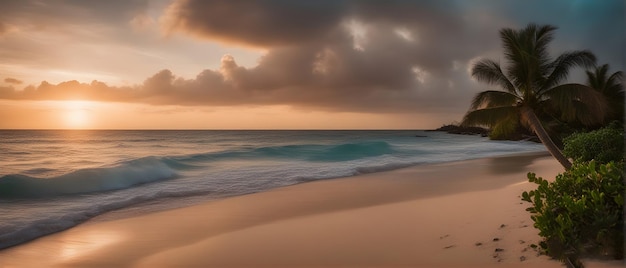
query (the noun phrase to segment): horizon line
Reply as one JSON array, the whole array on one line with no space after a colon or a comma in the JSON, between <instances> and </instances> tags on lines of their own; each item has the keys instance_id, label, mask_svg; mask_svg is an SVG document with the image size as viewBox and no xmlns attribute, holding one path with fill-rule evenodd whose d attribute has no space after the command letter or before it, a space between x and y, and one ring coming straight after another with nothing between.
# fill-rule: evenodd
<instances>
[{"instance_id":1,"label":"horizon line","mask_svg":"<svg viewBox=\"0 0 626 268\"><path fill-rule=\"evenodd\" d=\"M28 128L0 128L0 131L414 131L433 130L436 128L412 129L400 128L394 129L396 128L362 129L294 129L242 129L194 129L190 128L178 129L171 129L167 128L161 129L157 128L135 129L102 129L98 128L92 129L83 129L61 128L50 128L46 129Z\"/></svg>"}]
</instances>

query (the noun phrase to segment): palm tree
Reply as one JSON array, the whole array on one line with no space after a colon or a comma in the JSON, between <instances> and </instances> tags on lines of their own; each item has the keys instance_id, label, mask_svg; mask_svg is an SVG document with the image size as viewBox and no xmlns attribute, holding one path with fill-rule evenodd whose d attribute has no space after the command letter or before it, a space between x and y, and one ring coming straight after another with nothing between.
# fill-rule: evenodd
<instances>
[{"instance_id":1,"label":"palm tree","mask_svg":"<svg viewBox=\"0 0 626 268\"><path fill-rule=\"evenodd\" d=\"M592 124L603 119L605 112L605 106L602 98L589 87L576 83L560 84L567 77L570 69L576 66L589 67L595 64L595 56L587 50L566 52L553 59L548 55L548 45L553 39L554 26L529 24L526 28L519 30L507 28L500 30L500 37L503 44L505 58L507 63L504 70L498 62L484 58L472 66L472 77L479 81L499 87L503 90L491 90L480 92L474 97L470 109L464 117L462 125L478 125L487 126L493 129L514 129L518 122L535 133L553 156L568 170L571 164L549 136L537 115L542 114L549 110L558 112L562 120L578 120L585 124Z\"/></svg>"},{"instance_id":2,"label":"palm tree","mask_svg":"<svg viewBox=\"0 0 626 268\"><path fill-rule=\"evenodd\" d=\"M623 123L624 119L624 107L625 93L622 84L622 76L623 74L620 70L608 76L609 65L605 64L601 66L596 67L591 71L586 71L587 77L587 85L603 95L607 101L609 106L609 112L607 121L617 120Z\"/></svg>"}]
</instances>

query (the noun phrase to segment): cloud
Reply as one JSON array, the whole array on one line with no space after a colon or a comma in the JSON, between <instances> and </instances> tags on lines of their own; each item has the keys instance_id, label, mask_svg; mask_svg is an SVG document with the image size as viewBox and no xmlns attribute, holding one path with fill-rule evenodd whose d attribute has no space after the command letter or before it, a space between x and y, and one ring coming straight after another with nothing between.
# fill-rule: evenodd
<instances>
[{"instance_id":1,"label":"cloud","mask_svg":"<svg viewBox=\"0 0 626 268\"><path fill-rule=\"evenodd\" d=\"M180 31L211 39L257 46L270 46L300 44L317 40L326 36L338 23L342 18L344 7L344 1L289 1L279 0L245 1L214 0L216 1L175 1L168 8L161 20L164 29L169 32Z\"/></svg>"},{"instance_id":2,"label":"cloud","mask_svg":"<svg viewBox=\"0 0 626 268\"><path fill-rule=\"evenodd\" d=\"M5 83L18 85L23 83L23 81L13 78L5 78L4 81Z\"/></svg>"},{"instance_id":3,"label":"cloud","mask_svg":"<svg viewBox=\"0 0 626 268\"><path fill-rule=\"evenodd\" d=\"M276 49L263 57L255 67L247 68L238 65L235 58L229 55L224 56L220 68L215 70L204 70L191 80L178 77L169 70L163 70L146 79L142 84L131 87L114 87L98 81L87 84L71 81L55 84L44 82L37 86L29 86L21 90L10 88L0 89L0 98L18 100L22 99L39 100L89 100L143 103L163 105L211 106L262 105L286 105L308 109L336 111L374 112L436 111L454 108L454 99L462 103L468 95L450 92L446 83L444 89L436 91L421 88L426 84L437 87L445 84L428 76L420 81L416 73L409 68L413 64L398 48L397 53L372 58L363 52L354 49L349 37L333 45ZM445 77L452 75L465 76L465 70L459 70L456 74L451 69ZM403 47L406 41L396 36L397 47ZM448 105L441 106L441 98L447 99ZM366 51L376 48L365 46Z\"/></svg>"},{"instance_id":4,"label":"cloud","mask_svg":"<svg viewBox=\"0 0 626 268\"><path fill-rule=\"evenodd\" d=\"M460 83L468 80L466 72L455 68L453 63L465 63L486 49L497 48L496 42L485 43L481 37L487 34L495 36L497 31L494 25L490 31L467 28L465 18L458 16L449 4L442 4L438 1L390 1L382 5L376 1L244 1L201 1L187 0L173 2L160 22L169 33L177 31L210 40L264 47L269 50L254 68L242 68L230 55L224 58L219 72L228 90L241 93L242 102L291 104L297 106L312 106L323 109L358 111L391 111L427 109L458 109L466 104L455 101L473 94L471 88L453 95L450 91L450 78ZM435 106L432 101L447 97L450 104L445 108ZM354 25L358 25L359 33L355 30Z\"/></svg>"},{"instance_id":5,"label":"cloud","mask_svg":"<svg viewBox=\"0 0 626 268\"><path fill-rule=\"evenodd\" d=\"M134 93L132 88L122 88L110 87L101 82L95 81L89 84L81 83L72 79L72 81L63 82L58 84L51 84L45 81L41 82L37 87L31 85L19 90L10 87L0 88L0 98L12 100L79 100L84 99L89 100L112 101L117 101L132 100L130 96Z\"/></svg>"},{"instance_id":6,"label":"cloud","mask_svg":"<svg viewBox=\"0 0 626 268\"><path fill-rule=\"evenodd\" d=\"M486 87L472 81L467 72L469 65L478 58L487 57L497 60L501 52L497 31L503 27L520 28L535 20L560 26L552 49L556 53L574 49L590 49L606 60L621 50L615 45L597 45L604 35L610 39L623 31L623 20L613 11L607 18L596 12L581 17L579 2L554 1L547 4L541 1L511 2L517 8L507 8L505 4L492 5L485 2L470 3L463 1L382 1L368 0L303 1L297 0L227 1L175 0L166 8L159 22L166 32L187 34L204 40L264 48L266 52L254 66L238 64L237 54L223 56L219 67L204 70L192 79L180 77L168 69L157 72L137 86L115 87L96 81L88 84L71 81L58 84L43 83L20 90L9 88L0 89L0 99L77 99L196 106L271 105L285 105L307 109L358 112L429 112L462 113L468 108L472 95ZM104 9L104 13L140 28L152 24L151 18L144 14L141 3L124 12L120 3ZM559 10L558 16L546 15L537 18L537 6L550 10ZM578 33L572 25L579 25L582 19L586 28ZM95 9L90 4L77 4L76 9ZM59 15L71 9L67 8L50 12ZM612 8L623 5L614 0ZM113 20L100 16L100 20ZM596 10L608 10L610 6Z\"/></svg>"},{"instance_id":7,"label":"cloud","mask_svg":"<svg viewBox=\"0 0 626 268\"><path fill-rule=\"evenodd\" d=\"M0 93L0 97L37 99L44 98L67 99L85 98L99 100L160 104L228 106L233 105L286 105L309 109L360 112L384 112L465 110L467 100L474 92L469 88L457 93L450 86L450 80L462 85L470 81L465 69L455 67L455 63L464 64L484 49L498 46L493 44L482 44L482 40L467 37L481 34L476 31L467 32L462 19L436 2L417 2L405 5L400 2L392 2L383 9L377 8L377 2L321 1L317 2L297 1L177 1L167 8L166 16L160 20L173 30L213 39L266 47L267 51L253 67L242 67L234 56L228 55L222 57L220 68L203 70L193 79L178 78L171 70L163 70L146 79L141 85L124 88L109 87L102 83L83 84L73 81L55 85L44 83L26 90ZM354 25L360 25L360 36L355 32ZM463 42L464 46L459 49L458 42ZM445 98L447 105L440 104Z\"/></svg>"},{"instance_id":8,"label":"cloud","mask_svg":"<svg viewBox=\"0 0 626 268\"><path fill-rule=\"evenodd\" d=\"M358 111L370 109L374 111L427 110L465 110L473 94L484 86L471 82L467 74L468 64L480 56L499 55L500 47L497 31L503 27L521 28L533 20L558 25L580 24L581 6L589 6L591 2L577 3L558 1L547 5L546 10L559 10L559 16L545 15L537 19L536 7L546 3L534 0L524 4L507 1L492 10L487 3L469 4L457 1L387 1L383 4L379 1L297 1L268 0L262 1L220 1L178 0L171 4L161 21L162 25L169 33L180 32L210 40L264 47L269 51L254 68L244 68L238 65L233 57L224 57L220 71L226 91L245 92L241 97L255 103L287 103L333 109ZM588 28L595 28L592 40L598 40L598 35L615 36L611 32L623 22L614 11L608 19L593 11L585 22ZM557 53L567 50L590 48L573 46L568 42L554 43L553 49ZM565 27L569 40L578 34ZM515 4L516 9L507 8L505 3ZM621 5L615 0L608 8ZM594 10L606 10L606 6ZM557 33L557 39L563 37Z\"/></svg>"}]
</instances>

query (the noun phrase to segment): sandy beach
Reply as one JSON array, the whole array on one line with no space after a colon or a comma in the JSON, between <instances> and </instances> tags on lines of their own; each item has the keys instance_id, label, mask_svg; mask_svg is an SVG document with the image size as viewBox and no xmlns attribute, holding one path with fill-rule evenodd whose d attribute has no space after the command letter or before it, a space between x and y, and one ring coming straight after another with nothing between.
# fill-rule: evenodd
<instances>
[{"instance_id":1,"label":"sandy beach","mask_svg":"<svg viewBox=\"0 0 626 268\"><path fill-rule=\"evenodd\" d=\"M545 153L540 153L419 166L346 178L305 183L264 192L229 198L193 206L122 219L89 221L74 228L0 251L0 267L490 267L562 267L560 262L539 255L531 246L540 240L525 209L529 205L518 198L522 191L535 188L526 179L526 173L530 171L546 178L552 178L563 170L558 162Z\"/></svg>"}]
</instances>

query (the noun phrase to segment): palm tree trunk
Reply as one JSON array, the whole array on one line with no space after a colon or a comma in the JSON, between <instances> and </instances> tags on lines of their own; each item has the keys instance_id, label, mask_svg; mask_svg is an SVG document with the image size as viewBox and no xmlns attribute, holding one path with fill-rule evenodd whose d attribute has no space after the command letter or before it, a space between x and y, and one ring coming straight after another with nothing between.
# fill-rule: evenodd
<instances>
[{"instance_id":1,"label":"palm tree trunk","mask_svg":"<svg viewBox=\"0 0 626 268\"><path fill-rule=\"evenodd\" d=\"M572 165L569 161L555 144L549 136L547 132L536 115L533 110L529 107L523 106L525 107L521 107L521 113L524 118L529 123L530 127L547 149L550 153L566 170L570 169Z\"/></svg>"}]
</instances>

